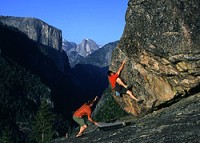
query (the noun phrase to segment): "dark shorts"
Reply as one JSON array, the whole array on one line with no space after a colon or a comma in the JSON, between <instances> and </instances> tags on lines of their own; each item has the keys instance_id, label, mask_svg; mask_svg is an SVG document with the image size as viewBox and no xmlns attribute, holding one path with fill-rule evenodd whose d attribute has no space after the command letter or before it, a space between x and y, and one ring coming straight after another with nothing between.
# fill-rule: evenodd
<instances>
[{"instance_id":1,"label":"dark shorts","mask_svg":"<svg viewBox=\"0 0 200 143\"><path fill-rule=\"evenodd\" d=\"M120 93L121 94L126 94L127 90L126 88L122 86L117 83L116 84L114 89L116 89L114 90Z\"/></svg>"},{"instance_id":2,"label":"dark shorts","mask_svg":"<svg viewBox=\"0 0 200 143\"><path fill-rule=\"evenodd\" d=\"M84 118L80 118L73 116L73 120L79 124L81 126L87 125L86 124L86 120L85 122Z\"/></svg>"}]
</instances>

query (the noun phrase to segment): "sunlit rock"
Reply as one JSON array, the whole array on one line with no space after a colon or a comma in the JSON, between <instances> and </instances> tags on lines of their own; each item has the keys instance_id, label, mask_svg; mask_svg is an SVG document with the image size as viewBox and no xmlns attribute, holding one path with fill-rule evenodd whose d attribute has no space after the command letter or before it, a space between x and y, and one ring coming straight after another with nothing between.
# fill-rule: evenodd
<instances>
[{"instance_id":1,"label":"sunlit rock","mask_svg":"<svg viewBox=\"0 0 200 143\"><path fill-rule=\"evenodd\" d=\"M139 98L144 99L143 104L139 105L125 94L122 98L115 98L118 103L122 106L124 110L136 116L145 114L162 106L176 101L187 95L191 95L200 91L199 84L200 86L200 47L199 42L200 36L199 25L200 21L199 18L200 14L199 9L199 0L185 1L169 1L161 0L159 1L129 0L128 7L126 14L126 25L124 31L117 48L113 51L110 69L117 71L123 59L126 59L126 64L120 76L127 85L133 84L132 92Z\"/></svg>"}]
</instances>

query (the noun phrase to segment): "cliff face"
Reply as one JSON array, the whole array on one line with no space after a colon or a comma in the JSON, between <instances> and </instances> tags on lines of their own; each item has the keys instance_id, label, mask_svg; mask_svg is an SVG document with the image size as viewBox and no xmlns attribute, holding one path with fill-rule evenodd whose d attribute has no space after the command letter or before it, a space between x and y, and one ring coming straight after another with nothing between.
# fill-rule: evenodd
<instances>
[{"instance_id":1,"label":"cliff face","mask_svg":"<svg viewBox=\"0 0 200 143\"><path fill-rule=\"evenodd\" d=\"M62 51L62 31L52 26L51 26L44 22L38 19L33 18L17 17L7 16L9 17L1 16L0 17L0 22L6 25L17 28L20 31L26 34L29 38L37 43L41 52L45 55L49 56L54 62L56 66L58 69L59 70L64 73L68 71L70 67L69 63L68 58L64 51Z\"/></svg>"},{"instance_id":2,"label":"cliff face","mask_svg":"<svg viewBox=\"0 0 200 143\"><path fill-rule=\"evenodd\" d=\"M199 46L200 32L199 28L200 24L199 15L200 17L200 2L197 0L186 1L172 0L168 1L162 0L154 0L150 1L146 0L129 0L128 7L126 14L126 25L124 31L117 48L113 51L110 69L116 71L119 67L123 59L127 60L125 66L120 76L128 85L133 84L132 92L139 98L144 99L144 103L142 105L138 105L127 96L123 96L122 98L115 98L119 103L127 112L137 116L148 112L158 108L164 104L174 102L184 96L200 92L200 50Z\"/></svg>"},{"instance_id":3,"label":"cliff face","mask_svg":"<svg viewBox=\"0 0 200 143\"><path fill-rule=\"evenodd\" d=\"M15 17L9 16L7 17L0 17L0 20L3 24L15 27L24 33L26 33L27 34L29 38L42 44L53 48L59 50L61 50L62 46L62 34L61 30L49 25L46 23L38 19L33 18Z\"/></svg>"}]
</instances>

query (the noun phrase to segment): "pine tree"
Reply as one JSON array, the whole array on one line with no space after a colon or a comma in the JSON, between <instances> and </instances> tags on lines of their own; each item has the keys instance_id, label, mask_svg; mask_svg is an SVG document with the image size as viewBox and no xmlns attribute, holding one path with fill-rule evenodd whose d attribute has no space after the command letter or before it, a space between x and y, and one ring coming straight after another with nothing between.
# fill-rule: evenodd
<instances>
[{"instance_id":1,"label":"pine tree","mask_svg":"<svg viewBox=\"0 0 200 143\"><path fill-rule=\"evenodd\" d=\"M36 115L34 122L33 120L32 128L31 139L37 142L38 143L44 143L49 141L52 140L53 136L53 128L54 116L50 109L51 109L50 106L46 100L43 100Z\"/></svg>"},{"instance_id":2,"label":"pine tree","mask_svg":"<svg viewBox=\"0 0 200 143\"><path fill-rule=\"evenodd\" d=\"M12 143L11 134L8 127L6 127L2 132L2 136L0 138L0 143Z\"/></svg>"}]
</instances>

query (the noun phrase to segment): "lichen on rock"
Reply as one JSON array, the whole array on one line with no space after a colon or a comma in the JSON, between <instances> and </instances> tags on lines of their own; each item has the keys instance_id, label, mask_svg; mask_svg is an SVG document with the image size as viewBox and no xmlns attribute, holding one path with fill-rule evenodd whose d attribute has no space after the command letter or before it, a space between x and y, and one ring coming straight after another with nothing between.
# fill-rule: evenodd
<instances>
[{"instance_id":1,"label":"lichen on rock","mask_svg":"<svg viewBox=\"0 0 200 143\"><path fill-rule=\"evenodd\" d=\"M126 14L126 23L124 31L119 43L112 55L110 69L116 71L124 59L127 61L120 76L126 84L133 84L132 92L139 98L144 99L144 103L141 105L137 105L137 103L129 102L126 100L132 100L123 95L122 100L116 99L123 108L126 111L136 116L147 113L155 109L164 104L175 102L177 98L181 99L183 97L199 92L200 78L200 53L199 42L200 36L199 25L200 21L199 19L200 13L199 8L200 5L198 0L184 1L174 0L176 1L154 0L150 1L144 0L129 0L128 7ZM128 108L133 107L132 111Z\"/></svg>"}]
</instances>

